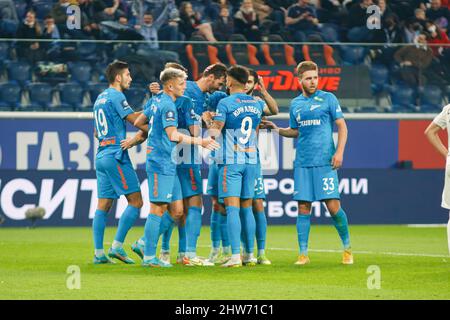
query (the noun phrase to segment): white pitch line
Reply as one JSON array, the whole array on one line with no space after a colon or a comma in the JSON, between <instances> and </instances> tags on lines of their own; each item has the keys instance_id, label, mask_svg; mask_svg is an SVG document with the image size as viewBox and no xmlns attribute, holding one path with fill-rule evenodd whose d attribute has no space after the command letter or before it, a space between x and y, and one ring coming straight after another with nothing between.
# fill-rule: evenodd
<instances>
[{"instance_id":1,"label":"white pitch line","mask_svg":"<svg viewBox=\"0 0 450 320\"><path fill-rule=\"evenodd\" d=\"M397 256L402 256L421 257L444 258L450 258L450 256L448 255L426 254L416 253L411 253L389 252L384 252L362 251L351 251L355 254L373 254ZM309 249L307 250L311 252L334 253L342 253L342 250L317 249ZM268 250L281 251L293 251L297 252L298 250L299 249L287 248L267 248ZM197 247L209 247L211 246L207 246L202 245Z\"/></svg>"},{"instance_id":2,"label":"white pitch line","mask_svg":"<svg viewBox=\"0 0 450 320\"><path fill-rule=\"evenodd\" d=\"M446 224L408 224L407 227L414 228L436 228L445 227L448 225Z\"/></svg>"}]
</instances>

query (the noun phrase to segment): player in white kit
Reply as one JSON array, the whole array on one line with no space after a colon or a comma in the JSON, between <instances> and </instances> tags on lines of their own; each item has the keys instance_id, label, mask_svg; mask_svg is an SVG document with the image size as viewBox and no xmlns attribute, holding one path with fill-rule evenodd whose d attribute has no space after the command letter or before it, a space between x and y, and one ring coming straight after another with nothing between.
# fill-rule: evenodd
<instances>
[{"instance_id":1,"label":"player in white kit","mask_svg":"<svg viewBox=\"0 0 450 320\"><path fill-rule=\"evenodd\" d=\"M446 158L446 164L445 177L444 188L442 196L442 201L441 206L446 209L450 209L450 157L449 148L444 145L437 133L441 130L447 130L449 144L450 146L450 104L445 106L442 111L425 130L425 134L430 142L441 155ZM449 220L447 226L447 231L449 252L450 254L450 210L449 213Z\"/></svg>"}]
</instances>

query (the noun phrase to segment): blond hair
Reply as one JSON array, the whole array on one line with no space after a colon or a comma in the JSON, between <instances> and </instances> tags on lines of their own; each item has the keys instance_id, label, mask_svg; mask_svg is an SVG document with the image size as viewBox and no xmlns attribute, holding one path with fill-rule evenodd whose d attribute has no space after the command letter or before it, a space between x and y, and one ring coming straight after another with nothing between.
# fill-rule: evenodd
<instances>
[{"instance_id":1,"label":"blond hair","mask_svg":"<svg viewBox=\"0 0 450 320\"><path fill-rule=\"evenodd\" d=\"M296 68L298 76L301 77L304 72L309 71L314 71L312 70L318 71L318 67L317 64L312 61L303 61L299 63Z\"/></svg>"}]
</instances>

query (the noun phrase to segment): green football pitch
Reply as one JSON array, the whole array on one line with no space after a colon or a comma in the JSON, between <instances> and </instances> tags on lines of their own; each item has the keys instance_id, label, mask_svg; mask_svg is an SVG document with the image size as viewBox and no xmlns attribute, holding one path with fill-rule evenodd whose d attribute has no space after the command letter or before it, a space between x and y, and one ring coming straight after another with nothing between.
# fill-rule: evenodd
<instances>
[{"instance_id":1,"label":"green football pitch","mask_svg":"<svg viewBox=\"0 0 450 320\"><path fill-rule=\"evenodd\" d=\"M351 237L355 264L348 266L341 265L340 241L336 232L332 226L312 226L310 238L310 264L300 267L293 264L297 257L297 243L295 226L270 226L268 230L267 255L274 263L270 266L262 266L235 268L207 267L188 267L176 265L172 268L143 268L138 257L130 249L130 244L142 234L143 227L134 227L128 235L125 247L130 256L139 262L135 265L92 265L93 249L91 228L57 228L15 229L0 228L0 299L202 299L266 299L270 300L283 299L450 299L450 259L447 248L446 231L445 227L425 228L413 228L405 226L351 226ZM206 257L210 249L209 228L203 228L199 243L199 254ZM71 289L74 276L67 272L70 266L78 266L80 289ZM116 229L111 227L105 233L105 248L109 248ZM171 241L174 261L177 248L177 231L175 230Z\"/></svg>"}]
</instances>

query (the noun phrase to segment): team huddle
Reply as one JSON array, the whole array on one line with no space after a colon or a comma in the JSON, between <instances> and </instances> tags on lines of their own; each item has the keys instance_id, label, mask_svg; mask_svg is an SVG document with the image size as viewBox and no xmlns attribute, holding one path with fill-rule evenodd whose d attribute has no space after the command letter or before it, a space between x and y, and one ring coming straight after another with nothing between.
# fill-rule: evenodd
<instances>
[{"instance_id":1,"label":"team huddle","mask_svg":"<svg viewBox=\"0 0 450 320\"><path fill-rule=\"evenodd\" d=\"M122 248L125 238L138 216L143 203L139 182L128 154L127 150L147 140L146 167L150 207L142 237L134 242L131 248L142 260L142 265L148 267L171 267L170 241L173 230L177 226L179 243L176 263L188 266L214 266L233 267L271 264L265 253L267 222L264 206L265 194L258 144L259 128L270 129L285 137L297 138L294 178L294 200L298 201L297 231L299 247L299 256L296 265L309 264L308 245L312 201L324 201L343 244L343 264L353 264L346 213L340 206L337 170L342 164L347 135L347 129L339 103L333 94L318 90L318 66L312 62L305 61L296 66L303 93L291 101L289 128L281 128L264 117L278 114L278 105L266 90L262 81L255 71L241 66L226 67L222 64L215 64L206 68L198 81L187 81L187 70L179 64L168 62L160 75L161 89L158 83L151 83L150 88L153 95L147 102L142 112L134 112L122 92L130 87L132 79L126 62L115 61L107 67L106 74L110 87L99 95L94 105L95 134L99 141L96 162L98 203L93 222L94 252L94 264L114 263L110 257L129 264L135 263ZM201 165L206 152L209 165L207 192L212 201L211 222L211 251L207 259L197 256L197 246L202 224L203 192ZM122 194L128 199L128 205L121 216L115 237L107 256L102 248L107 214L113 203ZM140 129L133 138L126 138L126 121ZM336 148L333 139L333 125L338 128L338 139ZM161 251L157 256L157 245L161 238ZM255 87L259 87L260 96L254 95ZM225 85L227 93L219 90Z\"/></svg>"}]
</instances>

